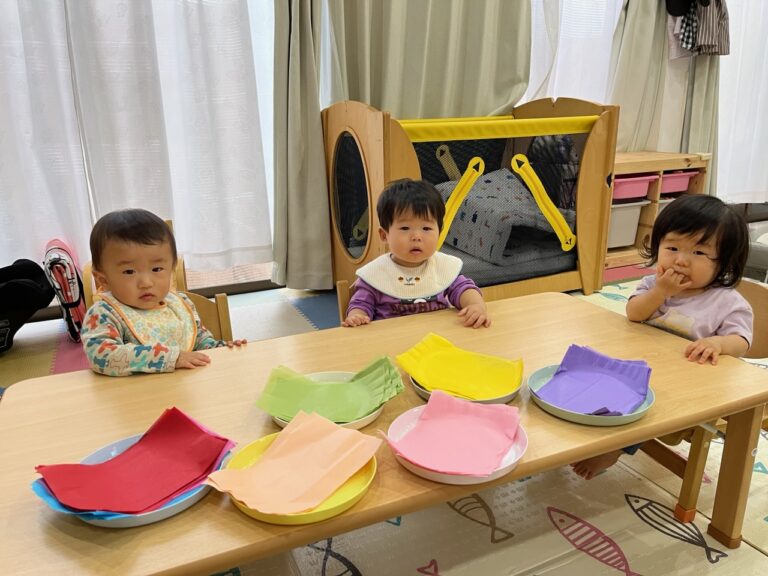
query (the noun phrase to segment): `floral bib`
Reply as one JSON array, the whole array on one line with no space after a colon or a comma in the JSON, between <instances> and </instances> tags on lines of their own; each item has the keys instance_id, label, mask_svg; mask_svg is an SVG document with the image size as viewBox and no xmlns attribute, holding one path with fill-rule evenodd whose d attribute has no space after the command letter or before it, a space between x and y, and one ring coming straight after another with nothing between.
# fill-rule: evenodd
<instances>
[{"instance_id":1,"label":"floral bib","mask_svg":"<svg viewBox=\"0 0 768 576\"><path fill-rule=\"evenodd\" d=\"M164 301L164 305L152 310L141 310L122 304L109 293L100 293L97 297L108 303L121 318L126 326L140 343L144 344L158 342L168 345L178 346L182 350L193 351L197 332L195 317L193 310L175 293L169 292Z\"/></svg>"}]
</instances>

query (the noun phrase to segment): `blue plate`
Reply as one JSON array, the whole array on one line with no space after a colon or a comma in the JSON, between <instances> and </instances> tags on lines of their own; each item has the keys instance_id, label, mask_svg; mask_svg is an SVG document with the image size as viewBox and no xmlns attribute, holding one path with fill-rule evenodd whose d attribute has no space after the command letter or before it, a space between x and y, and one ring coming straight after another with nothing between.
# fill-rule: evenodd
<instances>
[{"instance_id":1,"label":"blue plate","mask_svg":"<svg viewBox=\"0 0 768 576\"><path fill-rule=\"evenodd\" d=\"M32 490L49 506L58 512L74 515L84 522L98 526L112 528L124 528L141 526L160 521L180 513L195 504L207 494L211 487L207 485L199 485L179 495L157 510L139 514L125 514L106 511L95 511L83 512L68 507L60 503L50 491L42 479L37 479L32 484ZM144 435L140 434L107 445L87 456L80 462L83 464L98 464L116 457L138 441ZM218 465L220 469L228 457L229 452Z\"/></svg>"},{"instance_id":2,"label":"blue plate","mask_svg":"<svg viewBox=\"0 0 768 576\"><path fill-rule=\"evenodd\" d=\"M527 383L532 401L545 411L557 417L574 423L597 426L614 426L627 424L642 418L655 401L655 395L650 385L644 402L631 413L618 416L605 416L586 414L574 412L556 406L540 398L537 394L538 390L551 380L560 365L550 365L535 371L528 378Z\"/></svg>"}]
</instances>

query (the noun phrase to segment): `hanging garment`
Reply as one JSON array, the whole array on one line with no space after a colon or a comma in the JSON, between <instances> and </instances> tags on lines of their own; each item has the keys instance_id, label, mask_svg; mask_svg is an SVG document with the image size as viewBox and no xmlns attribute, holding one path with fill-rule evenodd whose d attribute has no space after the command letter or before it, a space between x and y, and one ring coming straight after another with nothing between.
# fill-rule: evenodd
<instances>
[{"instance_id":1,"label":"hanging garment","mask_svg":"<svg viewBox=\"0 0 768 576\"><path fill-rule=\"evenodd\" d=\"M67 244L58 239L52 239L46 246L46 251L44 259L44 269L47 277L54 290L59 302L62 314L67 326L69 336L75 342L80 342L80 332L86 311L82 278L75 254Z\"/></svg>"},{"instance_id":2,"label":"hanging garment","mask_svg":"<svg viewBox=\"0 0 768 576\"><path fill-rule=\"evenodd\" d=\"M695 51L697 48L698 26L697 3L692 2L687 13L682 18L680 34L680 44L683 49L691 51Z\"/></svg>"},{"instance_id":3,"label":"hanging garment","mask_svg":"<svg viewBox=\"0 0 768 576\"><path fill-rule=\"evenodd\" d=\"M675 17L679 17L685 15L689 11L690 7L694 2L694 0L666 0L666 5L667 11L669 15Z\"/></svg>"},{"instance_id":4,"label":"hanging garment","mask_svg":"<svg viewBox=\"0 0 768 576\"><path fill-rule=\"evenodd\" d=\"M715 0L705 6L700 3L697 9L698 29L696 42L699 53L705 54L728 55L730 51L729 30L729 21L727 7L724 0Z\"/></svg>"},{"instance_id":5,"label":"hanging garment","mask_svg":"<svg viewBox=\"0 0 768 576\"><path fill-rule=\"evenodd\" d=\"M668 59L672 60L685 57L689 58L695 54L694 52L684 49L681 45L682 17L678 17L668 16L667 21L668 53Z\"/></svg>"}]
</instances>

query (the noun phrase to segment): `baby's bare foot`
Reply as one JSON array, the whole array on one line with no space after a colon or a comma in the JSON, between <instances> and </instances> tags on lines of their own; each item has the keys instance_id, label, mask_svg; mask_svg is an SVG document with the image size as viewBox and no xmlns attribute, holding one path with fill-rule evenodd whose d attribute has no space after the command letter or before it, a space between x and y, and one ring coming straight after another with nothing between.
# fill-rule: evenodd
<instances>
[{"instance_id":1,"label":"baby's bare foot","mask_svg":"<svg viewBox=\"0 0 768 576\"><path fill-rule=\"evenodd\" d=\"M588 480L591 479L608 468L614 465L622 454L622 450L617 450L603 454L580 461L571 465L575 473Z\"/></svg>"}]
</instances>

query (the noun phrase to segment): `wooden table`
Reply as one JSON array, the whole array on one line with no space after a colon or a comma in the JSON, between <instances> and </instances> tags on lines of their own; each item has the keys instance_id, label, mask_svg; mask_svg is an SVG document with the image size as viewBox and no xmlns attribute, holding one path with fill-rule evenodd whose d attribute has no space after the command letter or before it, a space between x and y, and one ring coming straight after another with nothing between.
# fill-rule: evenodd
<instances>
[{"instance_id":1,"label":"wooden table","mask_svg":"<svg viewBox=\"0 0 768 576\"><path fill-rule=\"evenodd\" d=\"M685 341L567 295L547 293L489 303L494 325L489 329L472 330L461 326L453 310L377 322L357 329L341 328L251 343L243 350L212 350L212 365L201 369L118 379L78 372L27 380L10 387L0 405L0 563L4 573L101 574L206 574L472 493L479 487L440 485L412 475L397 463L386 445L378 453L379 470L369 491L359 503L341 516L311 526L272 526L240 514L225 495L213 492L192 508L164 522L133 529L103 529L51 511L33 495L30 486L36 464L78 461L92 450L123 437L142 432L168 407L176 406L209 427L243 445L278 429L254 404L272 368L281 363L301 372L328 370L358 370L377 355L401 353L432 331L469 350L524 360L526 376L542 366L558 363L570 343L585 344L614 357L646 360L651 366L656 402L646 417L632 424L614 428L590 427L557 420L530 402L525 388L515 400L529 438L529 448L518 467L510 474L484 488L565 465L577 460L731 414L710 532L738 546L763 405L768 401L768 374L738 360L724 357L716 368L689 363L681 356ZM384 430L399 413L422 402L408 386L366 431Z\"/></svg>"}]
</instances>

